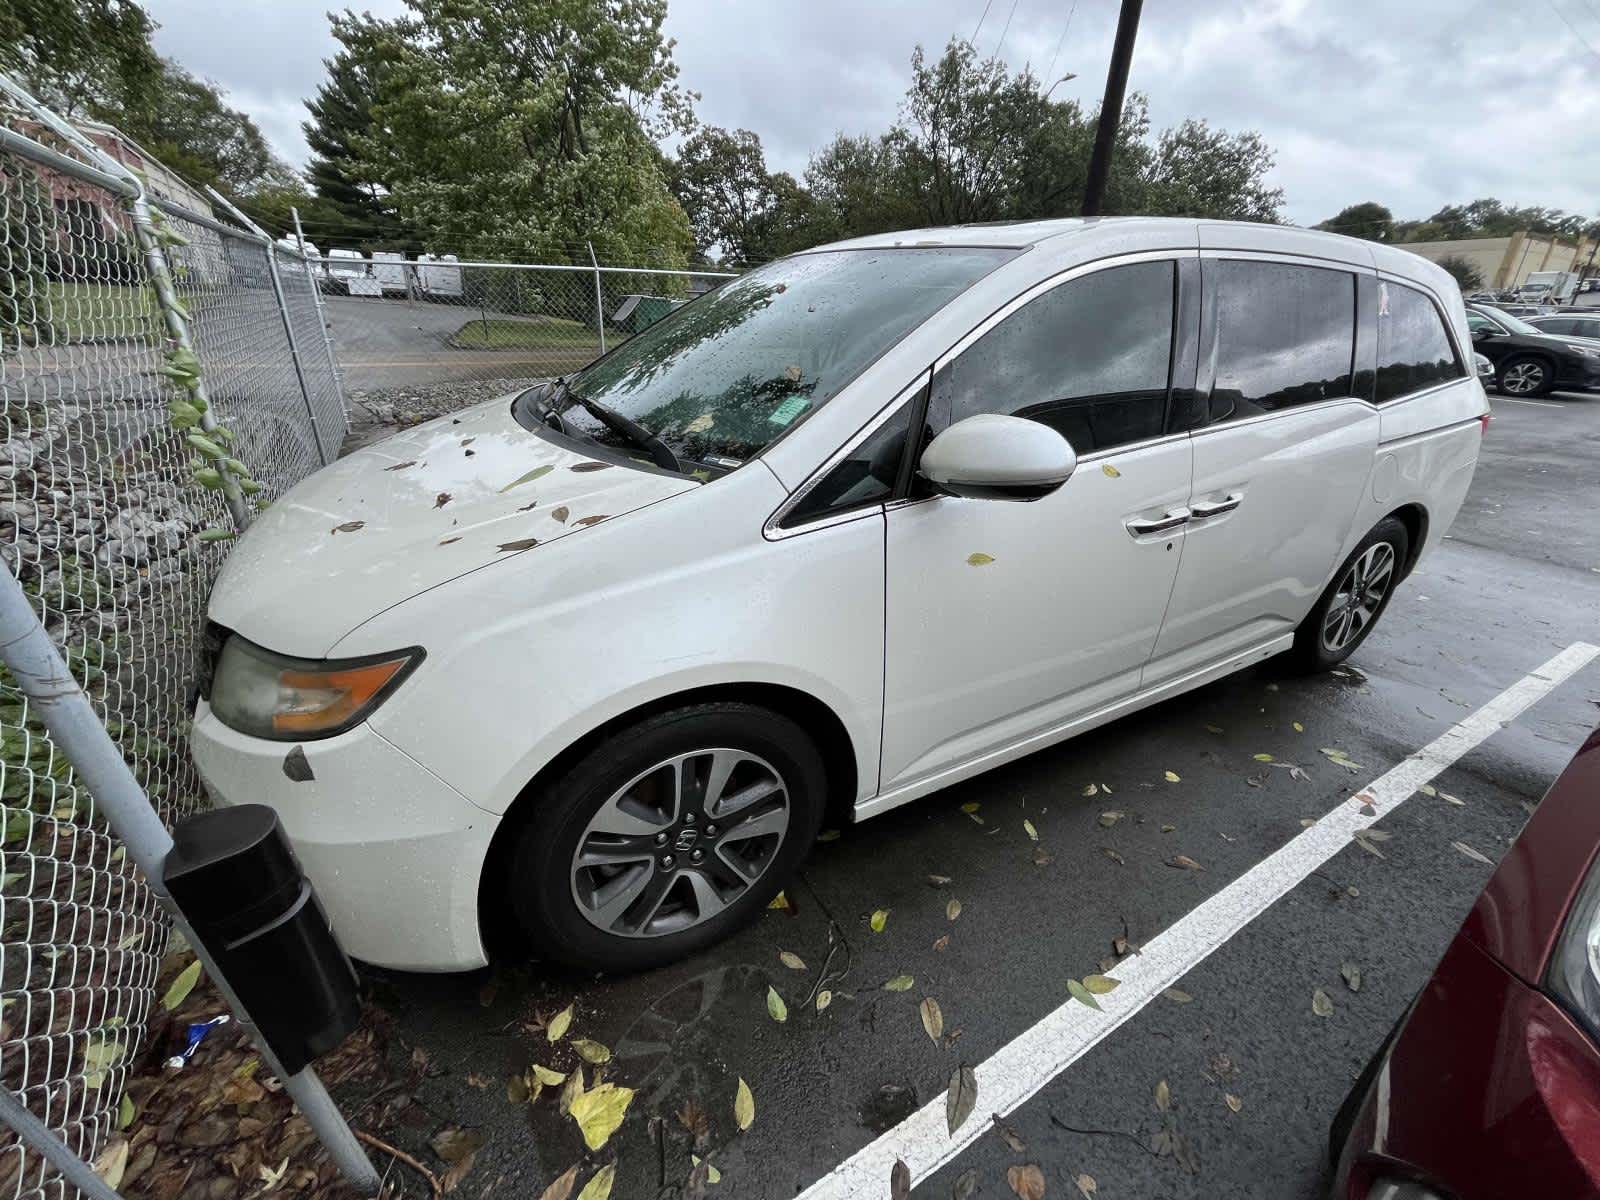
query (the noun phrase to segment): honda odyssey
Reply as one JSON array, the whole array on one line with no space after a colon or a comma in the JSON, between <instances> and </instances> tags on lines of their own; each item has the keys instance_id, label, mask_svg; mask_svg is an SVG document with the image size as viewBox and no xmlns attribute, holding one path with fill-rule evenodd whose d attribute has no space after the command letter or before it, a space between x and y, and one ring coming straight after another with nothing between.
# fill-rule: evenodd
<instances>
[{"instance_id":1,"label":"honda odyssey","mask_svg":"<svg viewBox=\"0 0 1600 1200\"><path fill-rule=\"evenodd\" d=\"M1271 225L1128 218L920 230L826 245L755 269L674 312L573 375L405 431L327 467L272 504L240 540L215 586L192 750L217 804L262 801L276 808L348 951L378 965L448 971L486 962L484 924L506 918L546 957L619 971L672 960L718 939L770 903L825 824L866 818L1277 654L1318 670L1345 659L1374 628L1399 583L1451 524L1471 480L1488 412L1457 287L1440 267L1389 246Z\"/></svg>"}]
</instances>

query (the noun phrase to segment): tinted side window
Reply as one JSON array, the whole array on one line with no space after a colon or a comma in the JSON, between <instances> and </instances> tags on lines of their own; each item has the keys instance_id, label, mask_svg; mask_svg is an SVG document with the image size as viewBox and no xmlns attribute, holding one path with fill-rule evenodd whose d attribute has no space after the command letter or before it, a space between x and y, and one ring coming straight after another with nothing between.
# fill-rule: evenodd
<instances>
[{"instance_id":1,"label":"tinted side window","mask_svg":"<svg viewBox=\"0 0 1600 1200\"><path fill-rule=\"evenodd\" d=\"M1235 419L1308 403L1351 395L1356 303L1355 275L1345 271L1261 261L1221 260L1206 263L1206 274L1215 280L1209 292L1217 329L1216 372L1209 411L1213 422Z\"/></svg>"},{"instance_id":2,"label":"tinted side window","mask_svg":"<svg viewBox=\"0 0 1600 1200\"><path fill-rule=\"evenodd\" d=\"M1001 322L950 363L936 378L931 412L952 423L979 413L999 413L1033 419L1060 431L1080 455L1159 436L1164 432L1171 363L1176 270L1172 262L1150 262L1106 269L1061 285L1031 301Z\"/></svg>"},{"instance_id":3,"label":"tinted side window","mask_svg":"<svg viewBox=\"0 0 1600 1200\"><path fill-rule=\"evenodd\" d=\"M919 406L915 399L903 406L812 488L782 520L781 527L788 528L818 518L886 501L894 491L902 459L911 412Z\"/></svg>"},{"instance_id":4,"label":"tinted side window","mask_svg":"<svg viewBox=\"0 0 1600 1200\"><path fill-rule=\"evenodd\" d=\"M1501 332L1500 326L1496 323L1476 312L1468 311L1467 318L1469 329L1473 331L1488 330L1494 332Z\"/></svg>"},{"instance_id":5,"label":"tinted side window","mask_svg":"<svg viewBox=\"0 0 1600 1200\"><path fill-rule=\"evenodd\" d=\"M1565 335L1572 335L1580 332L1577 328L1578 323L1575 319L1561 318L1554 318L1534 322L1542 332Z\"/></svg>"},{"instance_id":6,"label":"tinted side window","mask_svg":"<svg viewBox=\"0 0 1600 1200\"><path fill-rule=\"evenodd\" d=\"M1430 298L1418 290L1388 281L1381 281L1379 287L1376 402L1382 403L1464 375L1438 309Z\"/></svg>"}]
</instances>

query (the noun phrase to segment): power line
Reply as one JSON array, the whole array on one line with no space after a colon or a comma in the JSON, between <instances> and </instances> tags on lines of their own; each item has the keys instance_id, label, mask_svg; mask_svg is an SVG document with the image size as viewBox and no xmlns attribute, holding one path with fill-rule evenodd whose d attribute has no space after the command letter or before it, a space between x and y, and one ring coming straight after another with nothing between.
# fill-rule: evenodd
<instances>
[{"instance_id":1,"label":"power line","mask_svg":"<svg viewBox=\"0 0 1600 1200\"><path fill-rule=\"evenodd\" d=\"M1012 6L994 52L994 57L998 58L1016 10L1019 0L1013 0Z\"/></svg>"},{"instance_id":2,"label":"power line","mask_svg":"<svg viewBox=\"0 0 1600 1200\"><path fill-rule=\"evenodd\" d=\"M1077 0L1073 0L1055 50L1043 78L1047 85L1052 82L1053 73L1055 66L1069 29L1077 6Z\"/></svg>"},{"instance_id":3,"label":"power line","mask_svg":"<svg viewBox=\"0 0 1600 1200\"><path fill-rule=\"evenodd\" d=\"M993 0L987 0L982 13L972 36L969 40L974 45L992 5Z\"/></svg>"},{"instance_id":4,"label":"power line","mask_svg":"<svg viewBox=\"0 0 1600 1200\"><path fill-rule=\"evenodd\" d=\"M1560 8L1556 5L1555 0L1547 0L1549 6L1595 59L1600 63L1600 53L1578 29Z\"/></svg>"}]
</instances>

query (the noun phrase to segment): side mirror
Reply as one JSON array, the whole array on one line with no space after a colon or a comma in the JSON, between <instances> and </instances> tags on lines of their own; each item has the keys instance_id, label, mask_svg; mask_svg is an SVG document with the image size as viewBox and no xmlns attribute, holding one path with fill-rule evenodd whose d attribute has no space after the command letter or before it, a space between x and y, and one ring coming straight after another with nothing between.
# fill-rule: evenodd
<instances>
[{"instance_id":1,"label":"side mirror","mask_svg":"<svg viewBox=\"0 0 1600 1200\"><path fill-rule=\"evenodd\" d=\"M920 457L919 473L941 491L964 498L1033 501L1056 490L1073 474L1078 460L1070 443L1053 429L1033 420L997 414L979 414L955 423L934 438Z\"/></svg>"},{"instance_id":2,"label":"side mirror","mask_svg":"<svg viewBox=\"0 0 1600 1200\"><path fill-rule=\"evenodd\" d=\"M1478 328L1472 331L1472 339L1476 342L1487 340L1495 336L1495 330L1488 328Z\"/></svg>"}]
</instances>

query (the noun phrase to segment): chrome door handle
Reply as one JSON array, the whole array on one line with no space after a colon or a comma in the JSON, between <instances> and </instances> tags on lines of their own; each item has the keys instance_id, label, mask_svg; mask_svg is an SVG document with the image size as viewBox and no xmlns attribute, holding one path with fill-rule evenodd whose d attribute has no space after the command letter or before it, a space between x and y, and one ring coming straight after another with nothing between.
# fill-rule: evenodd
<instances>
[{"instance_id":1,"label":"chrome door handle","mask_svg":"<svg viewBox=\"0 0 1600 1200\"><path fill-rule=\"evenodd\" d=\"M1199 519L1214 517L1233 510L1239 507L1243 498L1242 493L1233 493L1217 501L1198 502L1192 505L1191 511L1194 518Z\"/></svg>"},{"instance_id":2,"label":"chrome door handle","mask_svg":"<svg viewBox=\"0 0 1600 1200\"><path fill-rule=\"evenodd\" d=\"M1168 531L1181 527L1190 520L1191 512L1187 506L1169 510L1163 517L1146 519L1129 519L1124 522L1125 527L1132 536L1139 537Z\"/></svg>"}]
</instances>

